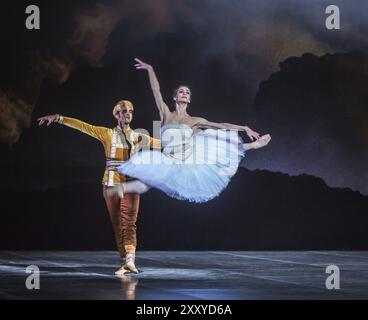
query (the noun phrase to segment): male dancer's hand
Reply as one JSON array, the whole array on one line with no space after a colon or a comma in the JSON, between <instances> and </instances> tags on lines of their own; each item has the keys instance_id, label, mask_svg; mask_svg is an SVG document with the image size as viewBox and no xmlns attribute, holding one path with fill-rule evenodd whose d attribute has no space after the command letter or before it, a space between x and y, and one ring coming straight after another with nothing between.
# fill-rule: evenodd
<instances>
[{"instance_id":1,"label":"male dancer's hand","mask_svg":"<svg viewBox=\"0 0 368 320\"><path fill-rule=\"evenodd\" d=\"M44 116L37 119L39 127L40 126L42 125L46 122L47 122L47 126L48 126L52 123L57 119L57 115L47 115L49 116Z\"/></svg>"}]
</instances>

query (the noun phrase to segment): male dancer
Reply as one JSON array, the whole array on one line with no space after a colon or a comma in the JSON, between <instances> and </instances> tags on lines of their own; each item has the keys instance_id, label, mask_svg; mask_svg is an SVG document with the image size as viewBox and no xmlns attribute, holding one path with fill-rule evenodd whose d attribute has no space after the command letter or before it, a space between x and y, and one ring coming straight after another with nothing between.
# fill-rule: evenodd
<instances>
[{"instance_id":1,"label":"male dancer","mask_svg":"<svg viewBox=\"0 0 368 320\"><path fill-rule=\"evenodd\" d=\"M44 123L50 124L54 122L76 129L97 139L102 142L105 150L106 162L106 168L103 178L103 194L115 234L115 238L118 250L123 261L122 266L114 274L121 275L127 272L138 272L135 263L135 255L137 243L136 234L136 224L140 200L140 194L136 193L126 193L122 198L122 186L124 182L132 180L128 177L120 174L116 169L120 165L143 147L161 148L160 141L149 136L136 132L129 127L133 117L134 108L132 102L125 100L120 100L113 109L113 116L117 119L118 125L112 129L103 127L93 126L82 121L57 114L42 117L37 120L40 126Z\"/></svg>"}]
</instances>

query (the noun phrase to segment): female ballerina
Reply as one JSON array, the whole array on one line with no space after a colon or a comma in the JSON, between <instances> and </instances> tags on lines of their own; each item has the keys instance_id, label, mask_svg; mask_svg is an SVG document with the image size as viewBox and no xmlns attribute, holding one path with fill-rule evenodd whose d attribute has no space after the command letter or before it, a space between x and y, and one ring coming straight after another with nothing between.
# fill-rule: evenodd
<instances>
[{"instance_id":1,"label":"female ballerina","mask_svg":"<svg viewBox=\"0 0 368 320\"><path fill-rule=\"evenodd\" d=\"M143 193L154 187L177 199L195 202L206 202L219 195L229 182L231 178L235 173L244 154L247 150L260 148L267 145L272 137L268 134L262 136L248 127L226 123L214 123L200 117L193 117L188 114L187 109L191 101L191 90L186 86L180 86L174 91L173 98L176 108L172 112L162 98L159 83L152 66L136 58L135 69L143 69L147 71L156 104L160 114L161 124L161 135L162 151L156 150L145 150L136 154L117 169L121 173L137 179L124 184L119 192L122 197L124 193ZM253 142L244 144L237 131L244 131Z\"/></svg>"}]
</instances>

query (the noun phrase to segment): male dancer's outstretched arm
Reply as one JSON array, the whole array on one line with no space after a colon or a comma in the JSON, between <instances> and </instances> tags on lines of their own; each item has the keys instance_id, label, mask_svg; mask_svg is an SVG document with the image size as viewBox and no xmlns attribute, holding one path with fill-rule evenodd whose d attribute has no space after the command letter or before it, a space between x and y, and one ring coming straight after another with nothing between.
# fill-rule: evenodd
<instances>
[{"instance_id":1,"label":"male dancer's outstretched arm","mask_svg":"<svg viewBox=\"0 0 368 320\"><path fill-rule=\"evenodd\" d=\"M74 118L67 117L57 114L51 115L41 117L37 119L39 126L43 125L45 122L48 127L52 123L56 122L80 131L93 137L101 141L102 142L106 140L108 133L111 129L99 126L94 126L87 123Z\"/></svg>"}]
</instances>

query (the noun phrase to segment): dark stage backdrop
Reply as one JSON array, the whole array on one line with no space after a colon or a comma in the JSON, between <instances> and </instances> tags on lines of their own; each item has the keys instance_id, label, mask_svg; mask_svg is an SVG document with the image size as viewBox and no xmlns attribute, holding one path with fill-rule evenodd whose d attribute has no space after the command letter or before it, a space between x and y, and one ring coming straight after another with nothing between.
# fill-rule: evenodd
<instances>
[{"instance_id":1,"label":"dark stage backdrop","mask_svg":"<svg viewBox=\"0 0 368 320\"><path fill-rule=\"evenodd\" d=\"M144 128L153 133L153 121L159 118L145 71L133 69L134 58L138 57L155 67L165 101L172 107L171 91L180 84L190 85L193 93L189 114L215 121L247 125L262 134L271 133L271 145L259 150L248 152L238 172L220 197L201 205L173 200L155 189L142 196L138 227L139 249L186 250L351 249L368 249L367 223L368 219L368 41L368 1L335 0L341 11L341 29L329 30L325 27L327 1L321 0L198 1L194 0L158 1L103 0L27 1L2 1L0 32L3 46L0 54L0 167L2 171L0 190L0 250L11 249L114 249L113 235L104 202L100 183L105 161L102 147L99 142L74 130L57 125L39 128L35 120L42 115L58 113L77 118L93 124L111 127L116 125L110 111L119 99L131 99L136 106L132 128ZM41 30L25 29L25 7L30 4L38 5L41 13Z\"/></svg>"}]
</instances>

